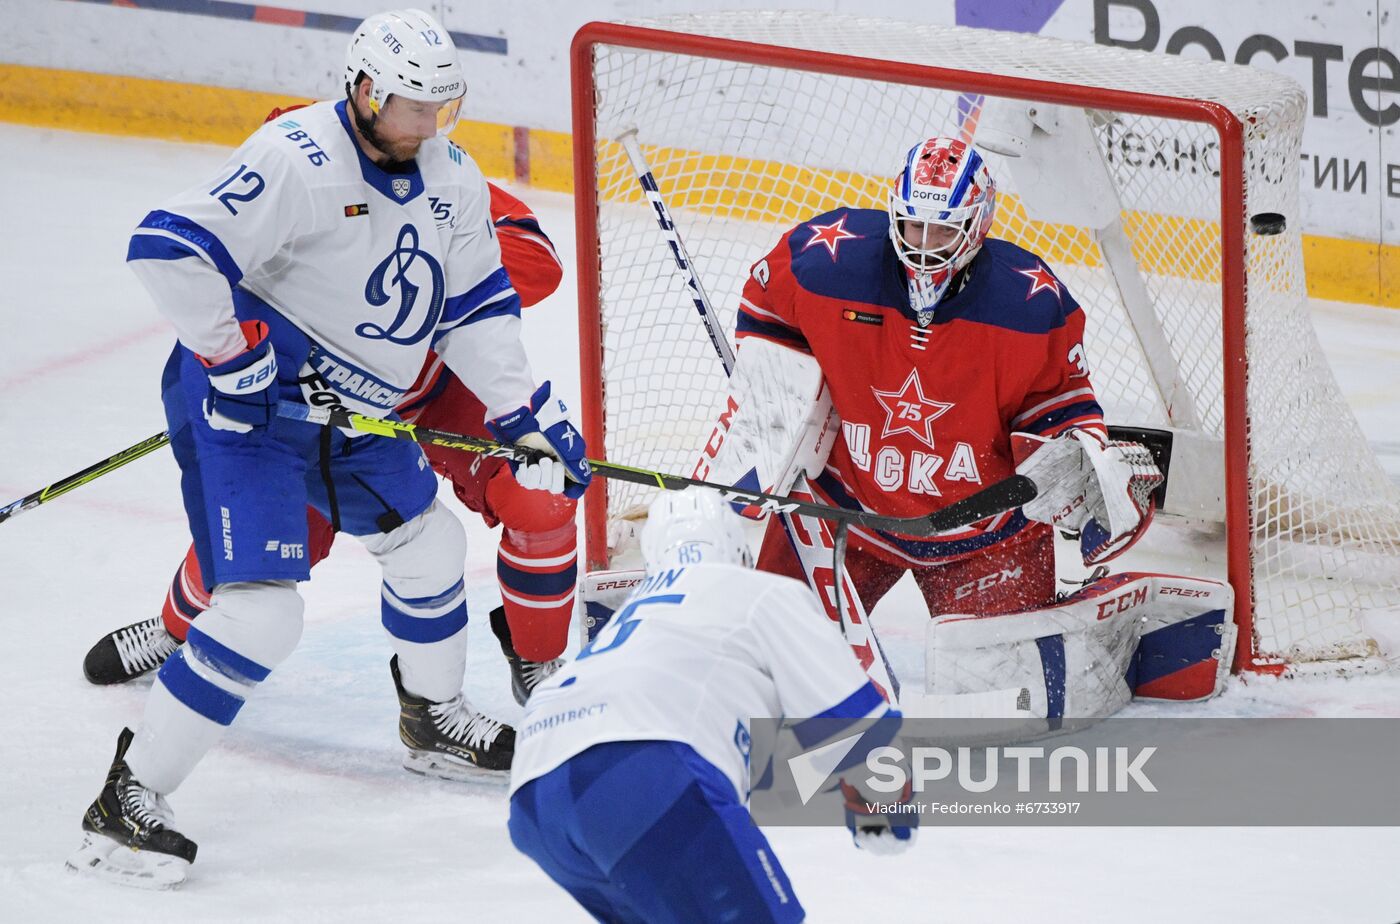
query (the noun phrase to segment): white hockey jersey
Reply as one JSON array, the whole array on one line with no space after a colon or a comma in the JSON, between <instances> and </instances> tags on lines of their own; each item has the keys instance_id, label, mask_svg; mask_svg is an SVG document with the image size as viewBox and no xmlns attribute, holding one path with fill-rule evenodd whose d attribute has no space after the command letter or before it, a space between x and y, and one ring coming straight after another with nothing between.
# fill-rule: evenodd
<instances>
[{"instance_id":1,"label":"white hockey jersey","mask_svg":"<svg viewBox=\"0 0 1400 924\"><path fill-rule=\"evenodd\" d=\"M389 413L416 379L430 346L486 405L491 418L527 404L535 384L519 338L519 300L500 261L485 180L473 160L445 138L424 141L410 171L389 174L371 161L357 145L344 101L313 104L264 125L233 153L217 177L177 196L145 218L133 236L127 258L189 349L217 363L246 348L234 316L233 286L259 298L313 341L308 363L341 402L355 411L379 417Z\"/></svg>"},{"instance_id":2,"label":"white hockey jersey","mask_svg":"<svg viewBox=\"0 0 1400 924\"><path fill-rule=\"evenodd\" d=\"M869 681L834 624L829 621L806 586L793 579L725 564L699 564L652 573L577 658L535 688L517 729L511 792L595 744L619 741L660 740L685 743L729 778L742 798L748 793L749 720L762 717L820 717L879 718L890 709Z\"/></svg>"}]
</instances>

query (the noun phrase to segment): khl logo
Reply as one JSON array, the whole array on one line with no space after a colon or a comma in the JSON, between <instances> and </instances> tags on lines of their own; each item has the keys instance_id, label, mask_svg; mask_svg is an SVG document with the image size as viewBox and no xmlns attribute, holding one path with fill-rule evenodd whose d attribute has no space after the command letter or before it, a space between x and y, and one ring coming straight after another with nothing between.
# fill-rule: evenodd
<instances>
[{"instance_id":1,"label":"khl logo","mask_svg":"<svg viewBox=\"0 0 1400 924\"><path fill-rule=\"evenodd\" d=\"M372 270L365 288L365 299L371 306L378 307L388 304L391 299L390 290L397 290L399 300L396 315L386 328L368 321L355 328L357 334L368 339L380 339L399 344L413 344L429 336L436 326L442 312L445 298L445 277L440 263L427 251L419 249L418 233L412 224L405 224L400 231L396 248ZM426 311L410 334L400 334L409 324L419 300L420 286L410 281L409 272L420 261L430 278L431 290Z\"/></svg>"}]
</instances>

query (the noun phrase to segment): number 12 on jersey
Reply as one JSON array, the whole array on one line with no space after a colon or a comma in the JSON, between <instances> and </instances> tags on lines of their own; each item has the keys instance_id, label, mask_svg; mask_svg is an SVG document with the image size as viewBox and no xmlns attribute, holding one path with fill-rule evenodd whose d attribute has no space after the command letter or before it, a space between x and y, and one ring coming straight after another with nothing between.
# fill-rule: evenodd
<instances>
[{"instance_id":1,"label":"number 12 on jersey","mask_svg":"<svg viewBox=\"0 0 1400 924\"><path fill-rule=\"evenodd\" d=\"M626 604L589 644L580 650L576 660L580 660L605 653L622 645L640 625L643 615L640 611L644 607L656 605L677 605L684 601L685 594L664 594L636 599Z\"/></svg>"}]
</instances>

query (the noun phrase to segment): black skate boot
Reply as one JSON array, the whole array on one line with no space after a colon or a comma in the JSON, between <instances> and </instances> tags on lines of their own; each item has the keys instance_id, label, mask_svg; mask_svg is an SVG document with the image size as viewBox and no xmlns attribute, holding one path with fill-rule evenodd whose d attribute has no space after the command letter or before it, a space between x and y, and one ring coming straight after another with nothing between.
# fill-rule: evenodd
<instances>
[{"instance_id":1,"label":"black skate boot","mask_svg":"<svg viewBox=\"0 0 1400 924\"><path fill-rule=\"evenodd\" d=\"M179 647L180 642L168 632L160 616L119 629L105 636L90 649L83 662L85 678L92 684L105 685L123 683L141 676L159 667Z\"/></svg>"},{"instance_id":2,"label":"black skate boot","mask_svg":"<svg viewBox=\"0 0 1400 924\"><path fill-rule=\"evenodd\" d=\"M480 778L484 771L508 771L512 763L515 735L512 728L477 711L461 693L446 702L433 702L404 691L396 655L389 663L401 706L399 729L401 739L409 750L403 766L410 771L444 779L463 779Z\"/></svg>"},{"instance_id":3,"label":"black skate boot","mask_svg":"<svg viewBox=\"0 0 1400 924\"><path fill-rule=\"evenodd\" d=\"M124 757L135 736L130 729L124 729L119 737L115 756L101 793L83 816L84 843L67 861L67 867L74 872L108 879L126 885L150 889L168 889L177 887L184 881L197 852L196 844L172 828L172 813L163 796L148 789L133 777Z\"/></svg>"},{"instance_id":4,"label":"black skate boot","mask_svg":"<svg viewBox=\"0 0 1400 924\"><path fill-rule=\"evenodd\" d=\"M490 613L491 627L501 646L510 668L512 683L512 692L517 703L523 706L531 693L538 684L561 668L564 662L559 659L542 662L535 662L523 659L515 652L504 607L498 607Z\"/></svg>"}]
</instances>

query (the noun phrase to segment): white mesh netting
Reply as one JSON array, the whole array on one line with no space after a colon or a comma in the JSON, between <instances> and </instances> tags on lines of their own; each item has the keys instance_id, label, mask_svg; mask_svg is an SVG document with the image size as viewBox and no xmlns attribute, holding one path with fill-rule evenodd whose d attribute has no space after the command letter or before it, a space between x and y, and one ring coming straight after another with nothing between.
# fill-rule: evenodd
<instances>
[{"instance_id":1,"label":"white mesh netting","mask_svg":"<svg viewBox=\"0 0 1400 924\"><path fill-rule=\"evenodd\" d=\"M726 379L616 136L633 128L715 310L730 332L747 269L793 224L838 205L884 208L889 180L909 146L928 135L972 130L990 102L980 95L919 87L880 78L878 62L896 61L1067 84L1220 102L1239 117L1246 130L1246 214L1277 211L1290 219L1284 234L1247 237L1247 403L1253 527L1238 534L1251 548L1256 621L1254 650L1260 662L1337 661L1376 654L1359 621L1363 613L1394 604L1400 579L1400 497L1375 460L1321 353L1307 312L1298 221L1297 164L1306 99L1295 83L1265 71L1031 36L808 13L732 13L677 17L639 23L650 28L856 56L872 61L872 77L848 77L607 44L594 49L595 150L600 299L597 327L601 332L603 383L585 402L602 402L607 459L688 475L723 403ZM1035 191L1017 187L1021 165L991 153L988 158L1000 192L994 234L1036 252L1061 276L1087 311L1086 344L1095 387L1112 424L1183 427L1224 438L1219 139L1209 125L1096 108L1087 120L1119 202L1112 230L1131 256L1127 280L1105 255L1104 230L1038 218L1028 207ZM618 516L649 499L648 489L612 482L606 515ZM1137 300L1161 337L1145 350L1127 315Z\"/></svg>"}]
</instances>

